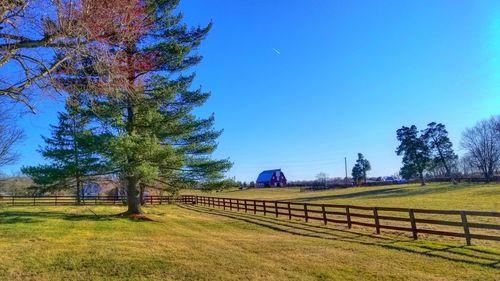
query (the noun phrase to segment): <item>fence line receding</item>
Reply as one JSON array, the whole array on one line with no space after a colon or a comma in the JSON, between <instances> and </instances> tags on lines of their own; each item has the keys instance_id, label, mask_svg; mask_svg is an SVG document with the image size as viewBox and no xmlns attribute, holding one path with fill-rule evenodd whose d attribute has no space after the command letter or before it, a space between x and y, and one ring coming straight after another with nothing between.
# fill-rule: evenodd
<instances>
[{"instance_id":1,"label":"fence line receding","mask_svg":"<svg viewBox=\"0 0 500 281\"><path fill-rule=\"evenodd\" d=\"M306 222L313 221L319 221L326 225L330 223L342 224L350 228L354 225L373 228L378 235L382 229L410 232L413 238L417 239L419 234L429 234L465 238L467 245L471 245L471 239L500 241L500 212L445 210L415 209L392 207L373 207L330 204L305 203L284 201L262 200L243 199L201 196L183 196L188 199L182 201L200 205L256 214L272 215L289 219L296 218L302 219ZM441 226L460 228L460 232L447 229L429 229L428 226ZM471 218L485 218L488 222L472 222ZM492 232L487 234L473 232L478 229ZM454 218L457 220L442 220L443 216ZM423 219L423 215L428 216Z\"/></svg>"},{"instance_id":2,"label":"fence line receding","mask_svg":"<svg viewBox=\"0 0 500 281\"><path fill-rule=\"evenodd\" d=\"M146 196L143 203L150 205L158 205L175 203L184 204L195 204L204 206L254 214L270 215L290 219L297 218L302 219L306 222L319 221L326 225L330 223L342 224L350 228L354 225L373 228L378 235L384 229L406 232L410 232L414 239L418 239L418 234L429 234L465 238L467 245L471 245L471 239L500 241L500 212L445 210L415 209L392 207L373 207L331 204L305 203L285 201L244 199L188 195L176 196ZM75 205L79 199L75 196L0 196L0 204L15 206L44 206ZM91 197L80 198L82 205L121 205L126 204L126 196L95 196ZM443 220L444 216L456 220ZM450 231L450 228L459 229L461 231ZM475 233L478 229L483 233ZM430 225L434 229L429 229Z\"/></svg>"}]
</instances>

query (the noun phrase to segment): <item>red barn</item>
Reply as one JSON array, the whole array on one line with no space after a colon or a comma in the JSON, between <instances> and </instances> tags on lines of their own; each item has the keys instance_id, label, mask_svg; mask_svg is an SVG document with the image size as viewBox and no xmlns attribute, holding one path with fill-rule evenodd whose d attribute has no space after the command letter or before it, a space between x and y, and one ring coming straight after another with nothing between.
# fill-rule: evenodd
<instances>
[{"instance_id":1,"label":"red barn","mask_svg":"<svg viewBox=\"0 0 500 281\"><path fill-rule=\"evenodd\" d=\"M256 181L256 186L259 187L282 187L286 186L287 180L284 174L281 170L282 169L277 169L273 170L267 170L260 173Z\"/></svg>"}]
</instances>

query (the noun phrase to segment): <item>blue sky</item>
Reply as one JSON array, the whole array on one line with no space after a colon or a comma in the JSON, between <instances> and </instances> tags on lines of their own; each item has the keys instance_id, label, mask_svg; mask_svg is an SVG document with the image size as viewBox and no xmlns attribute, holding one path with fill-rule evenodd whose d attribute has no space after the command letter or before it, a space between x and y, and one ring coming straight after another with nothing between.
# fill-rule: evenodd
<instances>
[{"instance_id":1,"label":"blue sky","mask_svg":"<svg viewBox=\"0 0 500 281\"><path fill-rule=\"evenodd\" d=\"M349 173L358 152L362 152L372 163L371 176L390 175L398 172L401 160L394 152L397 144L395 131L402 126L414 124L421 128L433 121L444 123L457 150L461 132L479 120L500 113L500 1L300 1L296 0L250 1L218 0L184 0L181 5L187 24L205 24L212 19L214 28L199 50L205 60L196 68L197 76L194 86L211 91L212 96L205 106L196 112L203 117L215 111L217 128L225 129L215 156L231 159L235 164L229 175L245 181L254 180L263 169L282 168L289 180L312 179L319 171L334 176L344 176L344 156L348 159ZM39 104L39 114L22 116L18 123L26 129L27 139L19 148L22 157L18 164L6 168L4 172L15 172L20 166L44 163L35 148L42 144L40 134L48 135L48 125L56 122L56 112L63 106L54 99L46 99Z\"/></svg>"}]
</instances>

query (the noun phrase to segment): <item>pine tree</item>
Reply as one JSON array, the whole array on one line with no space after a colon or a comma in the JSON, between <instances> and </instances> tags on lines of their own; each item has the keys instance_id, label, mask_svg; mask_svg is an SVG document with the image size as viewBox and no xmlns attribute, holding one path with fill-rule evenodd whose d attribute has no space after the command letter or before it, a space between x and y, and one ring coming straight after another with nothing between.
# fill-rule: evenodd
<instances>
[{"instance_id":1,"label":"pine tree","mask_svg":"<svg viewBox=\"0 0 500 281\"><path fill-rule=\"evenodd\" d=\"M352 171L352 175L354 182L357 185L355 186L359 186L363 177L363 170L362 166L358 163L357 163L353 166Z\"/></svg>"},{"instance_id":2,"label":"pine tree","mask_svg":"<svg viewBox=\"0 0 500 281\"><path fill-rule=\"evenodd\" d=\"M83 184L94 177L106 171L109 167L104 158L100 156L100 148L105 141L104 134L97 136L89 126L90 118L75 106L75 99L68 99L66 106L66 112L60 112L58 115L58 125L51 125L52 130L51 137L42 137L47 145L39 151L45 159L49 160L50 164L37 166L23 167L22 172L30 176L34 181L37 192L40 193L69 189L73 189L77 197L78 204L81 204L81 196Z\"/></svg>"},{"instance_id":3,"label":"pine tree","mask_svg":"<svg viewBox=\"0 0 500 281\"><path fill-rule=\"evenodd\" d=\"M370 162L366 159L364 157L362 153L358 153L358 157L357 161L356 161L359 166L361 170L362 176L363 181L366 183L367 177L367 172L371 170L371 166Z\"/></svg>"},{"instance_id":4,"label":"pine tree","mask_svg":"<svg viewBox=\"0 0 500 281\"><path fill-rule=\"evenodd\" d=\"M146 187L162 184L165 189L174 190L188 186L199 185L207 187L221 186L224 173L232 166L228 160L216 160L209 157L217 147L216 140L223 131L213 129L214 117L198 118L192 113L193 109L202 105L210 95L198 89L190 90L195 74L185 75L185 71L201 61L201 56L193 54L212 26L189 28L181 22L183 16L174 14L178 0L141 1L137 0L128 1L111 13L106 13L110 2L103 0L102 4L96 3L86 9L93 9L100 17L93 19L98 30L109 30L96 48L98 59L91 57L79 58L78 62L70 61L60 69L59 82L67 91L86 92L86 100L80 104L112 135L109 145L110 159L117 166L119 175L126 181L128 209L127 214L141 214L141 194Z\"/></svg>"},{"instance_id":5,"label":"pine tree","mask_svg":"<svg viewBox=\"0 0 500 281\"><path fill-rule=\"evenodd\" d=\"M433 122L428 124L428 126L423 132L422 136L426 141L428 146L431 151L434 162L439 165L443 165L446 171L447 175L453 183L453 185L457 183L454 178L452 174L450 165L454 161L459 157L454 153L452 144L448 136L448 132L443 124Z\"/></svg>"},{"instance_id":6,"label":"pine tree","mask_svg":"<svg viewBox=\"0 0 500 281\"><path fill-rule=\"evenodd\" d=\"M401 169L400 173L405 179L409 179L415 176L419 177L422 186L425 185L424 171L430 167L431 159L431 153L423 136L419 134L416 126L412 125L411 127L403 127L397 130L397 139L401 142L396 151L397 155L403 155L403 166Z\"/></svg>"}]
</instances>

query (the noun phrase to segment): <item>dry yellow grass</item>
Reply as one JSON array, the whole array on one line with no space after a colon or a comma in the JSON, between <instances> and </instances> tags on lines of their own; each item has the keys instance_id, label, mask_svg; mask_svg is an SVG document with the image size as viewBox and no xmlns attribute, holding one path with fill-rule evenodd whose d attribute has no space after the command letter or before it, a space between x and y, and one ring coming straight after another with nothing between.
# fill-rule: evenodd
<instances>
[{"instance_id":1,"label":"dry yellow grass","mask_svg":"<svg viewBox=\"0 0 500 281\"><path fill-rule=\"evenodd\" d=\"M238 198L281 200L291 200L301 202L328 203L337 204L347 204L365 206L396 207L413 208L440 209L500 211L500 184L461 184L455 185L447 183L436 184L432 183L423 187L417 184L403 185L393 185L374 187L359 187L318 191L300 192L300 188L257 188L241 190L236 189L220 192L204 193L193 190L185 190L183 194L197 194L211 196Z\"/></svg>"},{"instance_id":2,"label":"dry yellow grass","mask_svg":"<svg viewBox=\"0 0 500 281\"><path fill-rule=\"evenodd\" d=\"M123 211L122 207L90 207L99 217L95 216L87 207L1 207L0 215L0 280L498 280L499 273L500 249L493 247L464 247L463 243L420 240L414 241L406 237L382 236L373 235L369 232L293 221L193 206L171 206L145 207L148 214L156 222L139 222L106 216Z\"/></svg>"}]
</instances>

